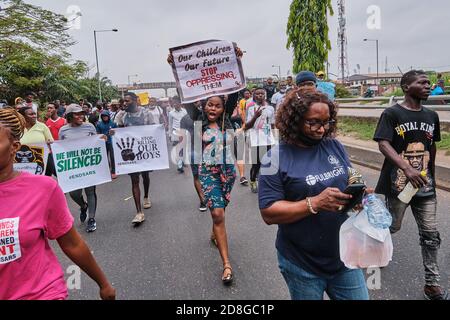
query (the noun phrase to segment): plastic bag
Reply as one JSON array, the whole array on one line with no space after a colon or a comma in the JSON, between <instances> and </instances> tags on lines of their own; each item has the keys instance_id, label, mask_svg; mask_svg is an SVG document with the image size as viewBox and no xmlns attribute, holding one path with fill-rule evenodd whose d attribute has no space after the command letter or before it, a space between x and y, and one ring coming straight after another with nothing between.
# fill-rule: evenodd
<instances>
[{"instance_id":1,"label":"plastic bag","mask_svg":"<svg viewBox=\"0 0 450 320\"><path fill-rule=\"evenodd\" d=\"M341 227L340 232L340 258L347 268L352 269L376 267L386 267L392 259L393 249L392 239L390 234L389 229L377 229L372 227L369 223L367 217L367 213L363 210L360 214L351 216Z\"/></svg>"}]
</instances>

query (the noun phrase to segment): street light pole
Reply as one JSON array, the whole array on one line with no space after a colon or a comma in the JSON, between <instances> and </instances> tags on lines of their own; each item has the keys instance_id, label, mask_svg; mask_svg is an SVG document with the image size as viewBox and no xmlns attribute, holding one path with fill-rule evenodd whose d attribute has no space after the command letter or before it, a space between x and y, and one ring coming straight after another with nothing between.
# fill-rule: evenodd
<instances>
[{"instance_id":1,"label":"street light pole","mask_svg":"<svg viewBox=\"0 0 450 320\"><path fill-rule=\"evenodd\" d=\"M94 34L95 52L96 57L97 75L98 82L99 98L101 103L103 99L102 98L101 85L101 81L99 68L98 55L97 40L96 33L99 32L116 32L119 30L117 29L113 29L109 30L94 30Z\"/></svg>"},{"instance_id":2,"label":"street light pole","mask_svg":"<svg viewBox=\"0 0 450 320\"><path fill-rule=\"evenodd\" d=\"M133 74L135 75L128 75L128 85L131 86L131 79L130 81L131 77L138 77L138 74Z\"/></svg>"},{"instance_id":3,"label":"street light pole","mask_svg":"<svg viewBox=\"0 0 450 320\"><path fill-rule=\"evenodd\" d=\"M364 39L364 41L372 41L376 42L376 51L377 67L377 72L376 85L380 84L379 83L379 40L377 39Z\"/></svg>"},{"instance_id":4,"label":"street light pole","mask_svg":"<svg viewBox=\"0 0 450 320\"><path fill-rule=\"evenodd\" d=\"M98 86L100 102L102 102L102 96L101 87L100 74L99 69L98 56L97 41L96 34L96 30L94 30L94 36L95 48L96 60L97 74Z\"/></svg>"},{"instance_id":5,"label":"street light pole","mask_svg":"<svg viewBox=\"0 0 450 320\"><path fill-rule=\"evenodd\" d=\"M278 67L278 77L281 81L281 66L277 65L279 66L275 65L272 65L272 67L276 67L274 68Z\"/></svg>"}]
</instances>

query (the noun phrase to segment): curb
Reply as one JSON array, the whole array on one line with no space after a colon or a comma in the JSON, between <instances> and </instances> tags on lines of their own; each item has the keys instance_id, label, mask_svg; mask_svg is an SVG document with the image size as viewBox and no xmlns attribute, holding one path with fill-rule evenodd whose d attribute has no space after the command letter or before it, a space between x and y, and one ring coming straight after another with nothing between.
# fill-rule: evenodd
<instances>
[{"instance_id":1,"label":"curb","mask_svg":"<svg viewBox=\"0 0 450 320\"><path fill-rule=\"evenodd\" d=\"M356 164L373 169L380 171L382 167L385 157L380 151L348 144L342 143L345 147L351 161ZM437 188L447 191L450 191L450 167L438 165L436 167L436 184Z\"/></svg>"}]
</instances>

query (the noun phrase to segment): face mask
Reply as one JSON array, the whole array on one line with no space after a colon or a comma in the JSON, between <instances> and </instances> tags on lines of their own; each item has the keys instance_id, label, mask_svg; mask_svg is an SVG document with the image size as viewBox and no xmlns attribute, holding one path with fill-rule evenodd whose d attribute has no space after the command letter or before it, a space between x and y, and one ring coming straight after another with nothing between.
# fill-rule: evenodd
<instances>
[{"instance_id":1,"label":"face mask","mask_svg":"<svg viewBox=\"0 0 450 320\"><path fill-rule=\"evenodd\" d=\"M298 135L298 138L302 144L308 147L311 147L319 145L323 140L323 138L319 139L313 139L303 134L299 134L301 135Z\"/></svg>"},{"instance_id":2,"label":"face mask","mask_svg":"<svg viewBox=\"0 0 450 320\"><path fill-rule=\"evenodd\" d=\"M286 89L280 89L280 92L284 94L286 91Z\"/></svg>"}]
</instances>

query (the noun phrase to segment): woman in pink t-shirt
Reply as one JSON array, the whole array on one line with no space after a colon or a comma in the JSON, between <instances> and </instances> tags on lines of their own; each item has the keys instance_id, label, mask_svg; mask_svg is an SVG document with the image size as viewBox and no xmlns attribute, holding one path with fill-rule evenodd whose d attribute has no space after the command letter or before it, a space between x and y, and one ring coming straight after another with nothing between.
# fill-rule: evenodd
<instances>
[{"instance_id":1,"label":"woman in pink t-shirt","mask_svg":"<svg viewBox=\"0 0 450 320\"><path fill-rule=\"evenodd\" d=\"M115 299L115 291L96 262L87 245L73 226L73 219L67 206L65 197L55 180L44 176L36 176L25 173L20 173L13 170L13 162L16 152L20 147L20 140L24 130L24 119L12 108L0 109L0 268L0 300L15 300L19 299L34 300L59 300L68 298L68 293L62 268L56 256L50 246L48 240L56 240L65 254L94 280L100 286L100 298L105 299Z\"/></svg>"}]
</instances>

